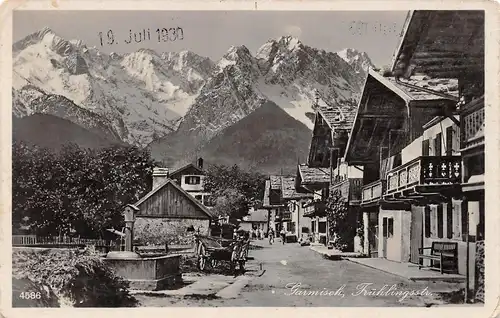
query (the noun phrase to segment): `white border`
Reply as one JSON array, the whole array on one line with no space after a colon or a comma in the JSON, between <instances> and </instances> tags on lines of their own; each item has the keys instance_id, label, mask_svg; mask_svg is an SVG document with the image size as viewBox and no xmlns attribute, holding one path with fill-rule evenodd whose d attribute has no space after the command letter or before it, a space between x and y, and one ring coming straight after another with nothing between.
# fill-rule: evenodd
<instances>
[{"instance_id":1,"label":"white border","mask_svg":"<svg viewBox=\"0 0 500 318\"><path fill-rule=\"evenodd\" d=\"M500 212L498 208L499 188L499 171L500 127L498 107L499 75L499 5L492 2L480 1L384 1L375 0L369 1L219 1L166 1L152 0L146 1L86 0L6 1L0 7L0 74L1 128L0 141L1 148L0 159L0 189L3 200L0 200L0 235L2 254L0 258L0 273L2 280L0 291L0 314L7 317L31 315L52 317L57 316L87 317L91 315L118 315L122 317L141 317L154 315L208 317L259 316L269 314L274 316L329 317L395 316L418 317L430 315L434 317L493 317L499 315L499 301L500 235ZM448 10L453 9L486 9L486 15L486 131L486 211L486 227L485 231L487 239L485 263L486 279L486 304L482 307L467 305L455 307L408 308L404 307L393 308L377 307L352 308L338 307L284 308L261 308L255 307L233 308L134 308L98 309L11 309L11 150L12 126L11 98L12 76L12 10L139 10L143 11L151 10L259 10L316 11L314 10L363 11L409 10L420 9Z\"/></svg>"}]
</instances>

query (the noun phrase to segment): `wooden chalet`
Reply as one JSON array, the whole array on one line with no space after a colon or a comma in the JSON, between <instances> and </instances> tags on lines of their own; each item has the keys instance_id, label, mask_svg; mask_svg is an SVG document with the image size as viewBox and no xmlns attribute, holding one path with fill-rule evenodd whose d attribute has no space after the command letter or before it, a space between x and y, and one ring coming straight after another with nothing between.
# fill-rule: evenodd
<instances>
[{"instance_id":1,"label":"wooden chalet","mask_svg":"<svg viewBox=\"0 0 500 318\"><path fill-rule=\"evenodd\" d=\"M283 217L285 217L285 205L281 198L281 191L280 184L275 181L279 180L276 176L271 176L265 183L265 187L262 208L268 210L268 228L275 230L275 234L280 232L282 227ZM274 182L271 185L271 180Z\"/></svg>"},{"instance_id":2,"label":"wooden chalet","mask_svg":"<svg viewBox=\"0 0 500 318\"><path fill-rule=\"evenodd\" d=\"M281 229L285 229L290 235L294 235L298 238L302 233L302 228L306 227L310 229L310 221L304 217L304 203L314 196L303 188L296 188L296 182L295 177L278 175L271 175L269 179L266 183L263 202L263 208L268 210L270 215L269 219L274 221L276 233L280 233Z\"/></svg>"},{"instance_id":3,"label":"wooden chalet","mask_svg":"<svg viewBox=\"0 0 500 318\"><path fill-rule=\"evenodd\" d=\"M139 209L136 213L136 220L134 228L137 237L146 236L144 232L153 231L181 236L187 235L186 231L188 227L192 226L201 233L205 234L209 234L210 223L213 217L209 209L185 190L175 181L167 177L163 169L156 169L153 173L153 189L133 205Z\"/></svg>"},{"instance_id":4,"label":"wooden chalet","mask_svg":"<svg viewBox=\"0 0 500 318\"><path fill-rule=\"evenodd\" d=\"M296 177L290 177L282 176L281 181L282 200L286 203L290 216L290 220L286 224L286 229L289 234L295 236L298 240L303 234L308 234L311 230L311 220L304 215L305 211L304 206L309 200L313 198L313 194L309 192L301 187L296 187Z\"/></svg>"},{"instance_id":5,"label":"wooden chalet","mask_svg":"<svg viewBox=\"0 0 500 318\"><path fill-rule=\"evenodd\" d=\"M325 244L326 245L328 241L327 223L326 214L326 200L329 194L329 187L331 180L331 174L330 167L326 168L314 168L310 167L305 164L299 164L297 170L296 183L296 187L302 187L312 193L313 193L313 197L305 201L304 208L304 217L310 218L311 238L312 242Z\"/></svg>"},{"instance_id":6,"label":"wooden chalet","mask_svg":"<svg viewBox=\"0 0 500 318\"><path fill-rule=\"evenodd\" d=\"M363 182L361 204L363 215L364 237L364 253L373 257L383 257L390 260L404 262L413 261L418 262L418 250L423 243L418 234L414 234L414 240L410 240L410 233L418 233L422 231L422 212L420 206L431 203L440 204L459 194L460 172L459 165L461 157L447 152L443 155L442 139L457 136L456 117L453 113L458 95L458 86L456 81L445 79L416 78L411 84L434 88L435 92L422 91L401 85L392 78L383 76L371 69L367 77L345 155L345 160L351 165L363 165ZM426 128L433 119L438 126L441 122L436 120L437 116L448 119L447 125L452 127L451 133L440 131L424 141L422 136L430 133ZM433 153L428 152L431 140ZM436 130L433 123L432 131Z\"/></svg>"},{"instance_id":7,"label":"wooden chalet","mask_svg":"<svg viewBox=\"0 0 500 318\"><path fill-rule=\"evenodd\" d=\"M459 11L413 11L409 13L403 29L403 37L394 57L391 70L396 81L405 82L421 73L434 78L442 78L458 80L458 106L460 134L460 151L463 173L458 176L462 187L462 225L457 239L459 246L459 271L470 277L476 276L478 283L474 283L477 297L484 299L484 260L478 259L474 267L475 254L484 255L484 230L485 226L484 203L484 172L485 160L484 155L485 127L484 88L485 11L481 10Z\"/></svg>"},{"instance_id":8,"label":"wooden chalet","mask_svg":"<svg viewBox=\"0 0 500 318\"><path fill-rule=\"evenodd\" d=\"M316 199L307 205L307 215L313 218L313 232L318 231L319 233L326 232L322 242L328 244L328 237L327 221L325 215L325 203L330 194L337 191L349 202L350 212L358 214L360 200L361 172L357 167L347 165L342 158L345 152L356 113L355 106L347 104L336 107L317 105L315 121L307 165L308 169L303 166L298 167L298 176L303 187L310 189L321 196L316 195ZM306 180L308 174L324 175L328 169L329 180L325 183L325 178L316 178L310 181ZM321 224L317 230L315 224Z\"/></svg>"}]
</instances>

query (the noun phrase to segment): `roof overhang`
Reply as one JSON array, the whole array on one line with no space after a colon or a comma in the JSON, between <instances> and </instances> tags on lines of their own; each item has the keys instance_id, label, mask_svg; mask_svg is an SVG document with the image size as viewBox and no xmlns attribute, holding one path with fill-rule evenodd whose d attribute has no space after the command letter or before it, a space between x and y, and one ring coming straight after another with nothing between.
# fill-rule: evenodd
<instances>
[{"instance_id":1,"label":"roof overhang","mask_svg":"<svg viewBox=\"0 0 500 318\"><path fill-rule=\"evenodd\" d=\"M441 78L459 78L466 73L476 73L484 69L484 44L485 10L419 10L409 12L403 27L403 35L393 58L391 69L395 76L408 78L413 74L419 73Z\"/></svg>"},{"instance_id":2,"label":"roof overhang","mask_svg":"<svg viewBox=\"0 0 500 318\"><path fill-rule=\"evenodd\" d=\"M417 100L405 90L391 80L370 69L359 102L358 108L345 153L344 160L351 165L363 165L377 161L380 155L380 148L389 146L392 137L399 138L400 132L405 130L406 121L416 112L425 111L427 116L443 115L443 109L454 105L454 101L437 96L433 96L424 100Z\"/></svg>"},{"instance_id":3,"label":"roof overhang","mask_svg":"<svg viewBox=\"0 0 500 318\"><path fill-rule=\"evenodd\" d=\"M383 146L387 133L392 129L397 130L401 128L405 115L408 116L408 106L410 98L406 93L374 71L370 69L365 82L352 129L350 134L345 153L344 160L351 165L363 165L377 160L378 149L374 149L374 145ZM380 96L389 95L395 95L399 97L399 105L394 104L394 100L398 100L393 98L390 103L386 103ZM398 109L401 115L397 117Z\"/></svg>"}]
</instances>

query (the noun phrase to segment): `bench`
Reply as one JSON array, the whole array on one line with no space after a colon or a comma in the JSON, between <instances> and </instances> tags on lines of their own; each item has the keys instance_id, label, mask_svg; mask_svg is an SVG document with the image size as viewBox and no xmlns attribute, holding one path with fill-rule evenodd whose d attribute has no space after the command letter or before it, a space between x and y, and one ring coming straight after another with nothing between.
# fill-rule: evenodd
<instances>
[{"instance_id":1,"label":"bench","mask_svg":"<svg viewBox=\"0 0 500 318\"><path fill-rule=\"evenodd\" d=\"M425 266L426 267L434 268L434 262L439 262L439 269L441 274L446 270L454 273L458 273L458 244L455 242L436 242L438 241L432 243L432 246L430 247L419 248L419 259L430 259L430 266ZM429 250L430 248L430 254L424 254L424 250ZM424 265L419 264L419 269L421 269Z\"/></svg>"}]
</instances>

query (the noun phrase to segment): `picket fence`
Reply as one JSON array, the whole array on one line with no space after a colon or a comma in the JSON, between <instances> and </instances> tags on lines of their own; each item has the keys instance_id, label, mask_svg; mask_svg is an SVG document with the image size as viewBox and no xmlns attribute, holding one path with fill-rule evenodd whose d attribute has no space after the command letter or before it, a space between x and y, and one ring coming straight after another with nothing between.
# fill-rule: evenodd
<instances>
[{"instance_id":1,"label":"picket fence","mask_svg":"<svg viewBox=\"0 0 500 318\"><path fill-rule=\"evenodd\" d=\"M72 246L93 245L97 247L118 247L121 245L115 241L106 240L100 239L92 239L76 237L58 236L53 236L45 237L34 235L12 235L12 246L38 246L57 245Z\"/></svg>"}]
</instances>

